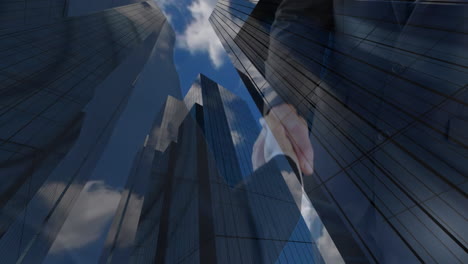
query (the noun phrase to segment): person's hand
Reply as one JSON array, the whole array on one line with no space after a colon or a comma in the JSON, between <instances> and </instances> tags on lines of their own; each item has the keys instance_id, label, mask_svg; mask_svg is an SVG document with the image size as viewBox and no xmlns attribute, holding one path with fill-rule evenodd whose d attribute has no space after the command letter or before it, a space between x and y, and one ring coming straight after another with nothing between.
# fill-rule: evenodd
<instances>
[{"instance_id":1,"label":"person's hand","mask_svg":"<svg viewBox=\"0 0 468 264\"><path fill-rule=\"evenodd\" d=\"M295 164L297 164L299 170L299 163L293 147L291 143L286 134L285 130L279 121L274 115L259 119L262 126L262 130L255 143L253 149L252 162L254 170L258 169L258 168L266 163L270 160L277 155L285 155L289 157L294 160Z\"/></svg>"},{"instance_id":2,"label":"person's hand","mask_svg":"<svg viewBox=\"0 0 468 264\"><path fill-rule=\"evenodd\" d=\"M254 169L256 169L268 161L274 150L278 146L284 154L295 160L304 174L309 175L313 173L313 160L314 156L312 146L308 136L308 129L306 121L302 117L298 115L296 110L293 106L286 104L282 104L271 109L264 119L267 125L263 124L263 129L254 145L252 160ZM267 139L270 131L276 140L276 142Z\"/></svg>"},{"instance_id":3,"label":"person's hand","mask_svg":"<svg viewBox=\"0 0 468 264\"><path fill-rule=\"evenodd\" d=\"M263 128L256 140L253 147L252 160L253 169L256 170L260 167L266 163L264 152L265 141L266 137L266 130Z\"/></svg>"}]
</instances>

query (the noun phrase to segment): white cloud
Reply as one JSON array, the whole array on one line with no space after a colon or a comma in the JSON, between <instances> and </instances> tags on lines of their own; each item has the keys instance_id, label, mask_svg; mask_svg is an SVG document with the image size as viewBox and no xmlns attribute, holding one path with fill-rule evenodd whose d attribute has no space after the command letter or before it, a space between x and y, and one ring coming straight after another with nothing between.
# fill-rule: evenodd
<instances>
[{"instance_id":1,"label":"white cloud","mask_svg":"<svg viewBox=\"0 0 468 264\"><path fill-rule=\"evenodd\" d=\"M159 7L164 10L169 4L170 6L171 1L165 0L154 0L158 6Z\"/></svg>"},{"instance_id":2,"label":"white cloud","mask_svg":"<svg viewBox=\"0 0 468 264\"><path fill-rule=\"evenodd\" d=\"M164 12L164 13L166 17L168 22L171 24L173 23L173 16L170 14L166 12Z\"/></svg>"},{"instance_id":3,"label":"white cloud","mask_svg":"<svg viewBox=\"0 0 468 264\"><path fill-rule=\"evenodd\" d=\"M234 145L238 145L243 142L244 139L242 135L237 131L231 131L231 135Z\"/></svg>"},{"instance_id":4,"label":"white cloud","mask_svg":"<svg viewBox=\"0 0 468 264\"><path fill-rule=\"evenodd\" d=\"M102 229L111 221L121 197L121 193L108 187L101 181L89 181L84 187L80 196L74 207L63 226L51 248L50 252L54 254L65 251L81 248L93 242L100 237ZM47 199L43 199L47 202L54 202ZM50 186L51 190L56 187ZM71 188L75 188L72 184Z\"/></svg>"},{"instance_id":5,"label":"white cloud","mask_svg":"<svg viewBox=\"0 0 468 264\"><path fill-rule=\"evenodd\" d=\"M192 16L192 20L188 24L184 32L177 35L177 47L187 50L192 54L201 53L208 53L208 54L213 65L217 68L221 67L223 63L223 54L224 50L222 45L208 20L216 4L216 0L195 0L188 8Z\"/></svg>"},{"instance_id":6,"label":"white cloud","mask_svg":"<svg viewBox=\"0 0 468 264\"><path fill-rule=\"evenodd\" d=\"M322 257L325 261L325 263L343 264L345 263L336 246L324 225L323 224L317 212L310 201L308 197L304 191L302 191L301 212L303 218L311 233L312 238L315 242ZM320 230L320 232L317 231Z\"/></svg>"},{"instance_id":7,"label":"white cloud","mask_svg":"<svg viewBox=\"0 0 468 264\"><path fill-rule=\"evenodd\" d=\"M167 7L172 4L172 2L167 0L154 0L154 1L158 7L159 7L166 17L168 21L168 22L172 24L173 20L173 16L168 12L166 10Z\"/></svg>"},{"instance_id":8,"label":"white cloud","mask_svg":"<svg viewBox=\"0 0 468 264\"><path fill-rule=\"evenodd\" d=\"M323 227L322 231L322 235L316 242L319 250L322 256L326 263L334 263L338 264L345 263L342 257L339 252L325 227Z\"/></svg>"},{"instance_id":9,"label":"white cloud","mask_svg":"<svg viewBox=\"0 0 468 264\"><path fill-rule=\"evenodd\" d=\"M345 263L336 246L320 218L318 214L304 190L302 185L299 182L295 174L287 171L281 171L283 177L296 203L301 210L301 214L310 232L311 238L315 243L319 252L325 263L341 264Z\"/></svg>"}]
</instances>

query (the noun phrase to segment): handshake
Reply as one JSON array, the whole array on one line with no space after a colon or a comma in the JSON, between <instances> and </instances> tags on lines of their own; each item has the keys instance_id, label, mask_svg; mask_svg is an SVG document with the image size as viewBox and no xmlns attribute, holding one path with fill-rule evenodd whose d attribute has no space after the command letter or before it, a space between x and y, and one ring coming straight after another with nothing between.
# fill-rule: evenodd
<instances>
[{"instance_id":1,"label":"handshake","mask_svg":"<svg viewBox=\"0 0 468 264\"><path fill-rule=\"evenodd\" d=\"M314 152L309 138L307 122L299 115L294 107L288 104L282 104L272 108L266 116L260 120L262 126L262 130L253 147L252 162L254 171L277 155L285 155L294 160L301 172L306 175L311 175L313 171Z\"/></svg>"}]
</instances>

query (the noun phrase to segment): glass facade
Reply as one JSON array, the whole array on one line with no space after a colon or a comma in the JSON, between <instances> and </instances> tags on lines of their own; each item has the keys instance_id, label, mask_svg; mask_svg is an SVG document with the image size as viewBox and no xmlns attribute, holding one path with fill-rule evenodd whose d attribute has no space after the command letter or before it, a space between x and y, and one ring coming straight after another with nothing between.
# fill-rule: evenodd
<instances>
[{"instance_id":1,"label":"glass facade","mask_svg":"<svg viewBox=\"0 0 468 264\"><path fill-rule=\"evenodd\" d=\"M168 27L164 15L153 2L145 2L113 8L83 16L67 18L54 16L55 4L60 5L60 1L15 1L18 6L22 2L25 7L38 7L32 13L26 9L19 11L18 16L26 16L25 23L32 18L35 27L23 27L15 21L14 26L1 22L7 29L0 31L0 182L0 257L3 263L37 263L42 261L47 254L106 144L114 126L125 106L141 71L150 57L158 39ZM48 14L47 23L34 21L43 12ZM0 12L4 12L3 5L9 5L9 1L0 1ZM2 21L10 17L0 15ZM51 9L40 9L41 4ZM66 9L62 5L61 14Z\"/></svg>"},{"instance_id":2,"label":"glass facade","mask_svg":"<svg viewBox=\"0 0 468 264\"><path fill-rule=\"evenodd\" d=\"M240 98L225 88L216 83L205 76L200 74L188 92L184 99L188 109L191 109L195 103L203 106L204 116L205 121L203 125L208 144L217 162L220 172L230 184L234 185L253 172L251 162L252 150L256 137L260 131L259 126L253 118L246 103ZM228 140L229 144L224 143Z\"/></svg>"},{"instance_id":3,"label":"glass facade","mask_svg":"<svg viewBox=\"0 0 468 264\"><path fill-rule=\"evenodd\" d=\"M300 193L295 192L300 184L287 158L279 155L257 170L243 168L238 161L252 155L252 144L240 144L239 135L234 136L230 131L241 131L241 122L235 122L237 117L243 120L254 119L243 109L232 107L246 104L241 99L205 76L200 74L182 102L170 96L154 124L136 161L107 238L106 249L101 256L102 263L240 263L244 262L261 263L286 263L293 260L297 263L323 263L317 244L313 241L300 209ZM219 155L233 155L220 161ZM316 228L323 228L316 219ZM260 132L254 129L253 138ZM238 132L245 137L250 134ZM231 179L238 179L234 184Z\"/></svg>"},{"instance_id":4,"label":"glass facade","mask_svg":"<svg viewBox=\"0 0 468 264\"><path fill-rule=\"evenodd\" d=\"M67 0L67 16L80 16L107 9L128 5L141 2L147 2L143 0L102 0L98 1L88 0Z\"/></svg>"},{"instance_id":5,"label":"glass facade","mask_svg":"<svg viewBox=\"0 0 468 264\"><path fill-rule=\"evenodd\" d=\"M245 100L201 73L183 98L173 56L177 35L189 51L176 54L176 62L185 61L188 55L199 58L197 42L205 32L196 32L210 4L197 0L186 5L194 20L184 17L187 31L174 32L162 11L172 13L180 5L161 0L163 11L151 0L0 0L0 264L123 263L318 263L468 263L467 236L468 117L467 2L442 0L309 0L218 0L209 20L252 100ZM208 55L220 54L210 44ZM226 67L215 69L223 77ZM195 39L187 36L193 31L198 34Z\"/></svg>"},{"instance_id":6,"label":"glass facade","mask_svg":"<svg viewBox=\"0 0 468 264\"><path fill-rule=\"evenodd\" d=\"M210 18L211 23L260 110L266 113L279 105L290 104L306 122L314 152L314 174L304 178L304 188L345 262L356 263L464 263L468 261L465 226L467 214L466 204L468 124L467 62L464 55L466 47L466 4L459 2L409 1L327 1L267 0L254 1L232 0L220 0Z\"/></svg>"},{"instance_id":7,"label":"glass facade","mask_svg":"<svg viewBox=\"0 0 468 264\"><path fill-rule=\"evenodd\" d=\"M13 28L22 27L36 26L56 22L66 17L68 0L3 0L0 3L0 30L4 30Z\"/></svg>"}]
</instances>

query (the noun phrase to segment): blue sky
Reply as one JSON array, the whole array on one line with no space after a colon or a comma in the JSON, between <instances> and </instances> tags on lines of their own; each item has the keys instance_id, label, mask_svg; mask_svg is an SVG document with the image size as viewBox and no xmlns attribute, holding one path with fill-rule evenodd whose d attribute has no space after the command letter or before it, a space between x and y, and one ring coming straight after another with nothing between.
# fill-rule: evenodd
<instances>
[{"instance_id":1,"label":"blue sky","mask_svg":"<svg viewBox=\"0 0 468 264\"><path fill-rule=\"evenodd\" d=\"M174 59L179 76L181 85L182 94L185 95L197 75L201 73L212 79L246 101L250 109L257 118L259 114L247 90L241 80L237 72L233 66L222 45L208 20L208 19L218 0L154 0L164 12L176 33L176 46L174 55Z\"/></svg>"}]
</instances>

